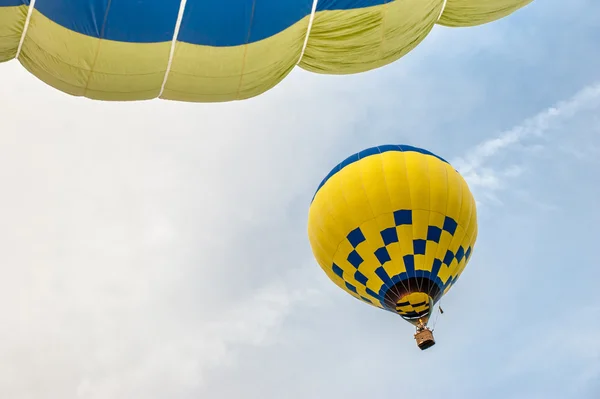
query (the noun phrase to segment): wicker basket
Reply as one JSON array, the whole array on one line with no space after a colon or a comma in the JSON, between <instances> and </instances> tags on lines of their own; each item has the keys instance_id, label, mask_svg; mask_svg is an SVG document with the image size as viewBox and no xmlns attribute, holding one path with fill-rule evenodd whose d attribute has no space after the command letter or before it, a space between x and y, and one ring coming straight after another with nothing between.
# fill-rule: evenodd
<instances>
[{"instance_id":1,"label":"wicker basket","mask_svg":"<svg viewBox=\"0 0 600 399\"><path fill-rule=\"evenodd\" d=\"M432 331L428 329L424 329L422 330L417 332L414 337L417 343L417 346L422 350L424 350L436 344L435 343L435 342Z\"/></svg>"}]
</instances>

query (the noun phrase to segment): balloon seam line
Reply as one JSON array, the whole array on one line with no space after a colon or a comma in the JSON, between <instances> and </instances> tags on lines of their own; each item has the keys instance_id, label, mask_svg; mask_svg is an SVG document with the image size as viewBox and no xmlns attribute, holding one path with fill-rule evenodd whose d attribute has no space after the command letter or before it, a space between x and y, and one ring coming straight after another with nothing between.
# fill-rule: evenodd
<instances>
[{"instance_id":1,"label":"balloon seam line","mask_svg":"<svg viewBox=\"0 0 600 399\"><path fill-rule=\"evenodd\" d=\"M445 10L447 4L447 0L444 0L438 17L436 21L436 23L440 20Z\"/></svg>"},{"instance_id":2,"label":"balloon seam line","mask_svg":"<svg viewBox=\"0 0 600 399\"><path fill-rule=\"evenodd\" d=\"M15 57L18 60L20 56L25 38L27 34L35 4L36 0L31 0L28 9L28 11L19 43Z\"/></svg>"},{"instance_id":3,"label":"balloon seam line","mask_svg":"<svg viewBox=\"0 0 600 399\"><path fill-rule=\"evenodd\" d=\"M315 16L318 3L319 0L313 0L313 2L311 12L305 37L301 53L297 62L296 65L299 65L302 60L306 50L311 30L314 22L314 18Z\"/></svg>"},{"instance_id":4,"label":"balloon seam line","mask_svg":"<svg viewBox=\"0 0 600 399\"><path fill-rule=\"evenodd\" d=\"M185 11L187 0L181 0L178 14L176 22L170 50L169 57L165 73L161 87L160 91L157 97L159 98L163 95L173 63L175 50L181 26Z\"/></svg>"},{"instance_id":5,"label":"balloon seam line","mask_svg":"<svg viewBox=\"0 0 600 399\"><path fill-rule=\"evenodd\" d=\"M250 20L249 27L246 39L246 43L244 45L244 51L242 61L237 91L236 94L236 99L239 100L240 98L240 91L242 90L242 86L244 77L244 73L247 61L248 50L248 46L250 42L251 37L252 27L254 20L256 4L256 0L254 0L252 6L251 16Z\"/></svg>"}]
</instances>

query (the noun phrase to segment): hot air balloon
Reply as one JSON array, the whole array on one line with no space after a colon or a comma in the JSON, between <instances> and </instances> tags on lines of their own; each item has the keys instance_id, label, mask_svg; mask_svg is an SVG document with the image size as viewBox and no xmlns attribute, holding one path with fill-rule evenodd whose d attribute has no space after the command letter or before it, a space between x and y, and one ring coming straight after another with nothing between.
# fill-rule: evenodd
<instances>
[{"instance_id":1,"label":"hot air balloon","mask_svg":"<svg viewBox=\"0 0 600 399\"><path fill-rule=\"evenodd\" d=\"M528 4L533 0L134 0L0 0L0 62L17 58L27 70L48 84L66 93L101 100L130 101L156 98L198 102L214 102L246 99L260 94L275 86L297 65L306 70L326 74L346 74L363 72L391 63L406 54L425 38L435 24L456 27L474 26L499 19Z\"/></svg>"},{"instance_id":2,"label":"hot air balloon","mask_svg":"<svg viewBox=\"0 0 600 399\"><path fill-rule=\"evenodd\" d=\"M320 184L310 205L308 219L308 236L313 253L319 265L334 283L349 294L363 302L397 314L416 327L415 338L420 349L426 349L435 344L432 332L428 325L434 306L454 285L466 266L472 254L477 236L477 222L476 203L463 177L445 160L427 150L405 145L384 145L363 150L351 156L333 168Z\"/></svg>"}]
</instances>

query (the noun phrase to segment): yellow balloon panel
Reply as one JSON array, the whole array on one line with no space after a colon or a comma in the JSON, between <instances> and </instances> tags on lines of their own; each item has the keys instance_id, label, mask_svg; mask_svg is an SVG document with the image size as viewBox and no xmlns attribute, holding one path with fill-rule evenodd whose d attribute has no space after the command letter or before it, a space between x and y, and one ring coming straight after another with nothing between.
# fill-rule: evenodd
<instances>
[{"instance_id":1,"label":"yellow balloon panel","mask_svg":"<svg viewBox=\"0 0 600 399\"><path fill-rule=\"evenodd\" d=\"M23 27L27 12L27 6L23 5L19 6L13 6L0 8L0 62L5 62L15 57L18 46L21 36L22 27Z\"/></svg>"},{"instance_id":2,"label":"yellow balloon panel","mask_svg":"<svg viewBox=\"0 0 600 399\"><path fill-rule=\"evenodd\" d=\"M445 9L437 24L453 27L467 27L479 25L491 22L502 18L527 5L534 0L447 0Z\"/></svg>"},{"instance_id":3,"label":"yellow balloon panel","mask_svg":"<svg viewBox=\"0 0 600 399\"><path fill-rule=\"evenodd\" d=\"M457 280L471 256L477 235L477 218L475 201L464 179L448 162L425 150L411 146L387 145L367 149L350 157L334 168L319 186L309 209L308 234L315 258L326 273L338 286L357 299L399 314L410 322L429 319L431 306L441 298Z\"/></svg>"},{"instance_id":4,"label":"yellow balloon panel","mask_svg":"<svg viewBox=\"0 0 600 399\"><path fill-rule=\"evenodd\" d=\"M363 72L386 65L397 60L408 53L423 41L433 28L442 10L443 0L397 0L365 8L359 8L352 10L334 10L318 12L315 16L305 53L299 66L313 72L333 74L347 74Z\"/></svg>"}]
</instances>

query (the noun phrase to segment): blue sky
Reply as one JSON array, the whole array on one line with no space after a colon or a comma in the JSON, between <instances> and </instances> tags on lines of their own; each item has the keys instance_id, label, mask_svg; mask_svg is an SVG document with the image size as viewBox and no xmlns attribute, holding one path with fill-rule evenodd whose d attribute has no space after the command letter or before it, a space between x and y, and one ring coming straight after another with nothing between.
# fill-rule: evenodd
<instances>
[{"instance_id":1,"label":"blue sky","mask_svg":"<svg viewBox=\"0 0 600 399\"><path fill-rule=\"evenodd\" d=\"M600 3L594 0L537 1L507 19L473 29L437 28L418 48L393 65L354 76L321 76L297 70L273 90L257 98L239 103L191 104L157 101L137 103L99 103L66 96L43 85L14 62L0 65L2 128L0 132L1 233L0 339L0 393L9 398L199 398L354 398L417 395L422 398L555 399L600 397L600 302L596 289L600 274L597 246L600 190ZM412 326L386 312L361 304L334 286L314 262L306 235L307 206L320 180L332 167L354 151L383 143L403 143L426 148L451 161L466 177L479 204L479 239L469 266L442 303L445 311L436 324L437 345L424 353L415 348Z\"/></svg>"}]
</instances>

